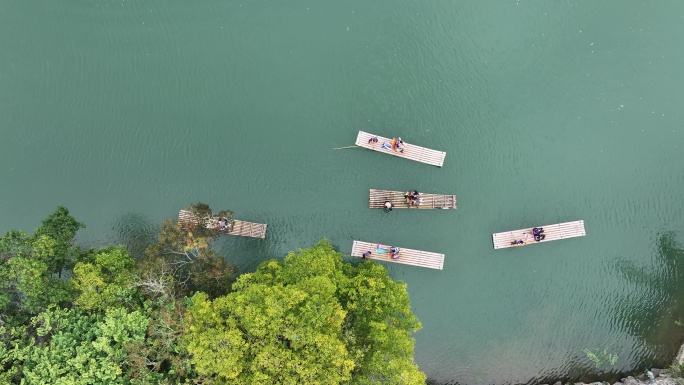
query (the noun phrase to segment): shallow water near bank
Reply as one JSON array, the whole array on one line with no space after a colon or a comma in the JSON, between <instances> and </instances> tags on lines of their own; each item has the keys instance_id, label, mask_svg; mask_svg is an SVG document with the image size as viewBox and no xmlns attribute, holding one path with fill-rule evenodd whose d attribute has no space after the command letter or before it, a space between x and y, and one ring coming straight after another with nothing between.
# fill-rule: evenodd
<instances>
[{"instance_id":1,"label":"shallow water near bank","mask_svg":"<svg viewBox=\"0 0 684 385\"><path fill-rule=\"evenodd\" d=\"M684 238L681 193L684 183L682 110L684 54L684 2L671 0L649 3L630 1L434 1L319 2L296 0L281 4L255 1L211 1L198 4L169 0L70 2L0 0L0 174L0 232L16 227L31 231L58 205L64 205L89 226L78 237L89 244L126 242L141 248L164 218L176 216L178 210L200 199L216 209L234 209L236 218L269 224L267 239L225 238L218 245L244 271L326 237L345 254L355 239L447 254L443 271L386 264L393 277L407 282L414 310L424 327L416 336L416 360L428 377L442 383L501 384L626 371L667 364L679 346L683 274L677 261ZM407 142L448 152L442 169L359 149L331 150L353 144L358 130L402 138ZM511 250L492 250L493 232L584 219L588 236ZM457 194L458 210L390 212L366 209L370 188ZM618 355L617 363L596 370L584 350Z\"/></svg>"}]
</instances>

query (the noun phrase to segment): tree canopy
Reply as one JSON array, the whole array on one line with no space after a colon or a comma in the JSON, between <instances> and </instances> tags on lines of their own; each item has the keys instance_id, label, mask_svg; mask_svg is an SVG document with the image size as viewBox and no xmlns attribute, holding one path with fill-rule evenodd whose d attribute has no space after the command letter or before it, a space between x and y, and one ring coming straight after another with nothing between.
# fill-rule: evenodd
<instances>
[{"instance_id":1,"label":"tree canopy","mask_svg":"<svg viewBox=\"0 0 684 385\"><path fill-rule=\"evenodd\" d=\"M200 237L191 231L184 230L172 220L166 220L162 226L157 242L146 249L147 260L144 264L147 268L147 272L157 278L165 272L173 277L178 293L201 291L208 293L212 298L229 292L236 269L227 263L224 257L217 255L211 246L213 240L218 234Z\"/></svg>"},{"instance_id":2,"label":"tree canopy","mask_svg":"<svg viewBox=\"0 0 684 385\"><path fill-rule=\"evenodd\" d=\"M64 304L72 297L71 289L66 281L61 278L62 273L78 251L73 242L77 230L85 226L71 216L66 208L58 207L56 211L47 217L32 236L22 231L13 230L0 237L0 293L0 309L8 312L21 312L25 314L34 314L44 309L50 304Z\"/></svg>"},{"instance_id":3,"label":"tree canopy","mask_svg":"<svg viewBox=\"0 0 684 385\"><path fill-rule=\"evenodd\" d=\"M97 310L104 311L112 307L117 307L129 301L133 291L131 270L135 263L127 251L122 247L112 247L98 251L90 261L77 262L73 270L74 275L71 281L72 285L79 293L75 302L82 310Z\"/></svg>"},{"instance_id":4,"label":"tree canopy","mask_svg":"<svg viewBox=\"0 0 684 385\"><path fill-rule=\"evenodd\" d=\"M127 383L127 352L125 348L127 344L142 341L147 330L148 318L139 311L128 312L124 309L110 309L103 315L89 315L81 313L78 309L66 309L52 308L32 319L31 326L35 328L37 336L41 339L41 343L29 344L23 350L22 374L27 383L98 384Z\"/></svg>"},{"instance_id":5,"label":"tree canopy","mask_svg":"<svg viewBox=\"0 0 684 385\"><path fill-rule=\"evenodd\" d=\"M346 263L327 241L286 256L283 261L265 261L254 272L235 277L235 268L211 248L218 232L192 232L171 220L164 222L156 242L148 246L144 253L133 255L123 246L81 249L75 241L76 232L84 226L60 206L31 235L15 229L0 237L0 383L111 384L340 384L423 384L426 378L413 361L414 342L411 335L421 327L411 310L405 283L392 281L383 267L369 260L357 265ZM209 207L198 202L193 209L211 216ZM221 217L226 218L232 214L223 210Z\"/></svg>"},{"instance_id":6,"label":"tree canopy","mask_svg":"<svg viewBox=\"0 0 684 385\"><path fill-rule=\"evenodd\" d=\"M314 247L289 254L282 263L274 260L261 264L254 273L242 274L234 285L232 293L212 300L202 293L194 295L188 313L185 342L199 374L219 382L259 384L423 384L425 376L413 361L414 342L410 335L422 326L411 312L405 284L391 280L383 267L371 261L355 266L341 262L342 258L325 239Z\"/></svg>"},{"instance_id":7,"label":"tree canopy","mask_svg":"<svg viewBox=\"0 0 684 385\"><path fill-rule=\"evenodd\" d=\"M55 273L61 276L65 264L73 253L75 249L73 243L73 241L78 230L86 226L74 218L65 207L60 206L42 222L41 226L34 232L34 236L39 237L46 237L53 242L48 261L48 272Z\"/></svg>"}]
</instances>

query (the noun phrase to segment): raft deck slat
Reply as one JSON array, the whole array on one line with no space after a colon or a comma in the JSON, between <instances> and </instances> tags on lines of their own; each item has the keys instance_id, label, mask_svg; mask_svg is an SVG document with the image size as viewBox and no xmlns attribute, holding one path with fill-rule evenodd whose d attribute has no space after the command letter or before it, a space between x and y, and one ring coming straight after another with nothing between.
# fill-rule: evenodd
<instances>
[{"instance_id":1,"label":"raft deck slat","mask_svg":"<svg viewBox=\"0 0 684 385\"><path fill-rule=\"evenodd\" d=\"M422 209L456 209L457 205L456 196L454 195L419 193L419 204L416 206L406 203L405 192L398 191L380 190L370 189L369 198L369 208L383 209L385 201L390 201L395 208Z\"/></svg>"},{"instance_id":2,"label":"raft deck slat","mask_svg":"<svg viewBox=\"0 0 684 385\"><path fill-rule=\"evenodd\" d=\"M391 259L389 252L380 254L376 252L377 243L371 243L353 240L351 256L358 257L362 257L363 253L367 251L371 251L371 255L367 259L410 265L415 266L442 270L444 262L444 254L408 249L400 247L399 259ZM384 247L389 248L390 246L384 244Z\"/></svg>"},{"instance_id":3,"label":"raft deck slat","mask_svg":"<svg viewBox=\"0 0 684 385\"><path fill-rule=\"evenodd\" d=\"M265 238L267 229L267 224L262 224L237 220L233 220L233 224L230 230L226 234L230 235L260 238ZM199 218L190 211L186 210L180 210L178 220L179 223L188 223L199 224ZM218 221L218 217L213 217L208 219L206 226L208 228L214 228Z\"/></svg>"},{"instance_id":4,"label":"raft deck slat","mask_svg":"<svg viewBox=\"0 0 684 385\"><path fill-rule=\"evenodd\" d=\"M355 144L360 147L365 148L400 157L440 167L442 168L446 152L434 150L414 145L404 142L404 149L403 153L398 152L391 149L385 149L381 147L384 141L391 143L392 139L383 137L361 131L359 131ZM374 137L378 137L378 142L369 143L368 140Z\"/></svg>"},{"instance_id":5,"label":"raft deck slat","mask_svg":"<svg viewBox=\"0 0 684 385\"><path fill-rule=\"evenodd\" d=\"M493 234L493 243L495 249L507 248L525 246L530 244L543 243L563 239L584 236L586 235L583 220L536 227L542 227L546 236L544 240L538 242L534 241L532 234L532 228L529 228L506 232ZM517 245L512 245L511 242L519 239L523 239L525 243ZM529 239L525 240L525 232L530 234Z\"/></svg>"},{"instance_id":6,"label":"raft deck slat","mask_svg":"<svg viewBox=\"0 0 684 385\"><path fill-rule=\"evenodd\" d=\"M231 229L227 234L231 235L240 236L259 238L265 238L266 233L267 229L267 224L262 224L256 223L237 220L233 220L233 225Z\"/></svg>"}]
</instances>

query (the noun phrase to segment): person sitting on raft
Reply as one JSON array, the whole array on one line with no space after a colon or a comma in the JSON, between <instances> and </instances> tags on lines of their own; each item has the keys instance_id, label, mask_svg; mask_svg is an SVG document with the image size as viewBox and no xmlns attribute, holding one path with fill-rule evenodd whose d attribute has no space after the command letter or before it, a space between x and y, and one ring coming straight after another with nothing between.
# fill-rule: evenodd
<instances>
[{"instance_id":1,"label":"person sitting on raft","mask_svg":"<svg viewBox=\"0 0 684 385\"><path fill-rule=\"evenodd\" d=\"M376 252L377 254L388 253L389 251L391 259L397 259L401 256L399 255L400 251L399 247L391 246L386 246L381 244L377 244L376 247Z\"/></svg>"},{"instance_id":2,"label":"person sitting on raft","mask_svg":"<svg viewBox=\"0 0 684 385\"><path fill-rule=\"evenodd\" d=\"M404 196L406 200L406 203L412 205L417 206L419 202L418 200L419 196L419 192L415 190L410 191L406 192Z\"/></svg>"},{"instance_id":3,"label":"person sitting on raft","mask_svg":"<svg viewBox=\"0 0 684 385\"><path fill-rule=\"evenodd\" d=\"M220 217L217 225L217 229L220 231L227 231L229 226L229 222L227 218L223 217Z\"/></svg>"},{"instance_id":4,"label":"person sitting on raft","mask_svg":"<svg viewBox=\"0 0 684 385\"><path fill-rule=\"evenodd\" d=\"M539 228L535 227L534 229L533 227L534 240L538 242L544 239L545 239L545 235L543 234L544 230L543 228Z\"/></svg>"},{"instance_id":5,"label":"person sitting on raft","mask_svg":"<svg viewBox=\"0 0 684 385\"><path fill-rule=\"evenodd\" d=\"M392 150L398 152L403 153L404 148L403 146L403 142L399 136L398 140L397 138L393 138L391 144L391 146Z\"/></svg>"},{"instance_id":6,"label":"person sitting on raft","mask_svg":"<svg viewBox=\"0 0 684 385\"><path fill-rule=\"evenodd\" d=\"M373 143L377 143L378 142L378 138L377 137L373 137L369 139L368 142L369 144Z\"/></svg>"},{"instance_id":7,"label":"person sitting on raft","mask_svg":"<svg viewBox=\"0 0 684 385\"><path fill-rule=\"evenodd\" d=\"M512 240L511 245L519 245L523 244L529 239L533 238L532 234L526 231L523 235L521 239Z\"/></svg>"}]
</instances>

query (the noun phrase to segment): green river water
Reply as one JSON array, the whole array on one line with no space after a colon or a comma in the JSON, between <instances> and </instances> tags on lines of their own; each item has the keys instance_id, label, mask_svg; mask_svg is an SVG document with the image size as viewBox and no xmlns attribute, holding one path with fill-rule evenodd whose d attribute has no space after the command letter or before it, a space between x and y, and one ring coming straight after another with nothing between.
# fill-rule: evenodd
<instances>
[{"instance_id":1,"label":"green river water","mask_svg":"<svg viewBox=\"0 0 684 385\"><path fill-rule=\"evenodd\" d=\"M0 0L0 233L15 227L31 231L59 204L89 226L78 235L83 244L140 243L164 220L195 200L234 210L238 219L269 224L266 240L226 237L217 246L243 271L326 237L343 253L350 253L353 238L446 254L444 271L385 264L394 278L407 282L413 308L424 328L416 334L416 361L428 377L440 383L502 384L616 373L667 364L677 350L683 331L674 322L684 318L683 252L684 126L684 0L528 1L276 1L80 0L62 1ZM588 236L525 248L493 250L491 236L493 232L584 219ZM401 138L410 143L448 152L442 169L361 149L332 150L353 144L359 130ZM368 210L368 192L370 188L456 194L460 206L454 211ZM618 355L617 363L595 369L584 349Z\"/></svg>"}]
</instances>

